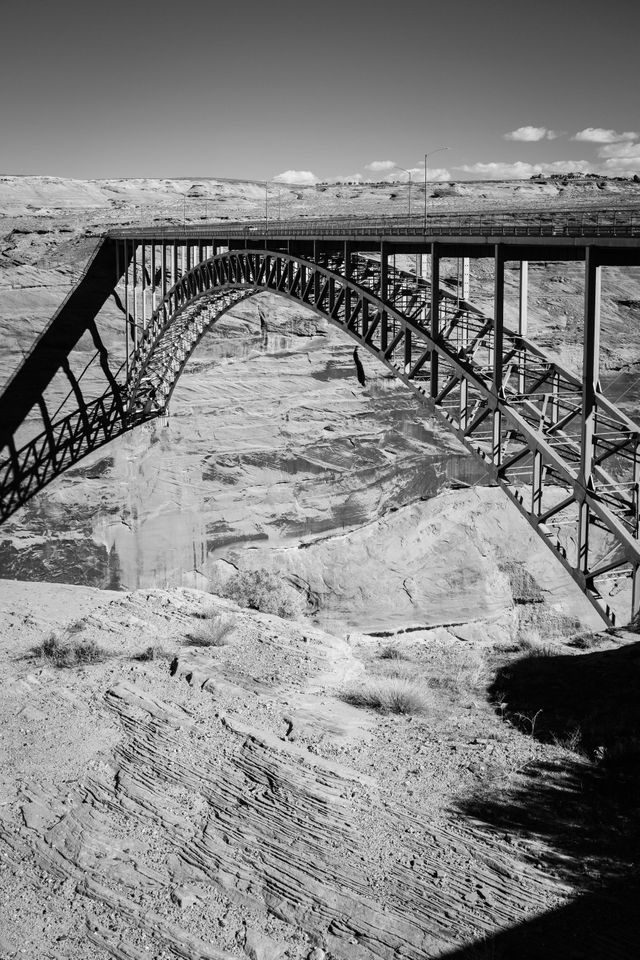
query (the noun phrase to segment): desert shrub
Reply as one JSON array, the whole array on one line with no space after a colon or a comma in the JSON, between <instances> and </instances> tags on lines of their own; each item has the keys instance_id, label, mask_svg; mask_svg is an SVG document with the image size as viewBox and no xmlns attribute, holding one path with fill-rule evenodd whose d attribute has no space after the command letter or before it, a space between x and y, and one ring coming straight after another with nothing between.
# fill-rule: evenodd
<instances>
[{"instance_id":1,"label":"desert shrub","mask_svg":"<svg viewBox=\"0 0 640 960\"><path fill-rule=\"evenodd\" d=\"M385 660L400 660L409 659L408 655L398 644L392 643L388 643L381 648L378 654L378 658Z\"/></svg>"},{"instance_id":2,"label":"desert shrub","mask_svg":"<svg viewBox=\"0 0 640 960\"><path fill-rule=\"evenodd\" d=\"M354 706L367 707L384 713L407 714L423 714L429 709L430 703L422 688L415 683L402 678L380 678L376 682L371 681L361 686L347 689L340 695L343 701Z\"/></svg>"},{"instance_id":3,"label":"desert shrub","mask_svg":"<svg viewBox=\"0 0 640 960\"><path fill-rule=\"evenodd\" d=\"M583 650L590 650L602 644L605 638L600 633L588 632L590 633L581 634L575 637L571 640L569 645L572 647Z\"/></svg>"},{"instance_id":4,"label":"desert shrub","mask_svg":"<svg viewBox=\"0 0 640 960\"><path fill-rule=\"evenodd\" d=\"M52 633L39 645L33 648L33 653L57 668L71 667L85 664L101 662L107 657L105 653L94 640L79 640L63 641L57 635Z\"/></svg>"},{"instance_id":5,"label":"desert shrub","mask_svg":"<svg viewBox=\"0 0 640 960\"><path fill-rule=\"evenodd\" d=\"M191 616L197 619L204 620L213 619L219 617L219 610L213 605L208 605L192 611Z\"/></svg>"},{"instance_id":6,"label":"desert shrub","mask_svg":"<svg viewBox=\"0 0 640 960\"><path fill-rule=\"evenodd\" d=\"M558 736L552 734L552 740L556 745L573 752L583 754L582 741L582 730L578 724L564 735Z\"/></svg>"},{"instance_id":7,"label":"desert shrub","mask_svg":"<svg viewBox=\"0 0 640 960\"><path fill-rule=\"evenodd\" d=\"M240 571L229 579L221 588L223 596L233 600L242 606L289 619L295 619L303 613L304 604L299 594L278 576L264 569L259 569L252 571Z\"/></svg>"},{"instance_id":8,"label":"desert shrub","mask_svg":"<svg viewBox=\"0 0 640 960\"><path fill-rule=\"evenodd\" d=\"M527 636L521 636L518 642L518 650L530 656L554 656L555 651L548 645L543 644L536 634Z\"/></svg>"},{"instance_id":9,"label":"desert shrub","mask_svg":"<svg viewBox=\"0 0 640 960\"><path fill-rule=\"evenodd\" d=\"M373 669L374 675L381 675L387 677L403 678L409 680L416 680L416 664L403 660L381 660Z\"/></svg>"},{"instance_id":10,"label":"desert shrub","mask_svg":"<svg viewBox=\"0 0 640 960\"><path fill-rule=\"evenodd\" d=\"M468 693L483 685L486 680L487 672L487 666L485 658L481 651L468 646L455 644L432 648L428 652L428 661L424 666L424 674L429 687L446 690L452 693Z\"/></svg>"},{"instance_id":11,"label":"desert shrub","mask_svg":"<svg viewBox=\"0 0 640 960\"><path fill-rule=\"evenodd\" d=\"M220 647L229 643L231 635L235 628L234 622L226 619L217 614L208 618L188 633L186 641L190 645L202 647Z\"/></svg>"},{"instance_id":12,"label":"desert shrub","mask_svg":"<svg viewBox=\"0 0 640 960\"><path fill-rule=\"evenodd\" d=\"M156 645L150 645L143 651L134 658L136 661L143 662L152 661L159 659L167 658L169 655L165 649L159 645L155 644Z\"/></svg>"}]
</instances>

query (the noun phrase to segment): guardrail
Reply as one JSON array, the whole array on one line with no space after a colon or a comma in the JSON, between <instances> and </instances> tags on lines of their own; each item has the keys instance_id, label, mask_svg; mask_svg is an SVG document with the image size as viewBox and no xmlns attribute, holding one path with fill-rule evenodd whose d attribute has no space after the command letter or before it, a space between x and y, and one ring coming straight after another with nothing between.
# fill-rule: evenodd
<instances>
[{"instance_id":1,"label":"guardrail","mask_svg":"<svg viewBox=\"0 0 640 960\"><path fill-rule=\"evenodd\" d=\"M601 209L576 212L564 211L497 211L489 213L439 214L431 217L364 217L300 218L292 220L213 221L206 224L186 224L131 227L110 231L107 235L113 238L134 237L138 238L151 237L158 238L183 236L195 239L207 239L214 235L242 238L256 236L282 237L417 236L424 237L461 236L478 237L565 237L640 238L640 210Z\"/></svg>"}]
</instances>

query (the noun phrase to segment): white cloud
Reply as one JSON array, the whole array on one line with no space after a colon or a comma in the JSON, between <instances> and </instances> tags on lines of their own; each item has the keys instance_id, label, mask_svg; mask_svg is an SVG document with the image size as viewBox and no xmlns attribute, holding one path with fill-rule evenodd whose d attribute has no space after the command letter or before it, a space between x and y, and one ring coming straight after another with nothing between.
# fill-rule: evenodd
<instances>
[{"instance_id":1,"label":"white cloud","mask_svg":"<svg viewBox=\"0 0 640 960\"><path fill-rule=\"evenodd\" d=\"M604 172L610 175L629 175L640 174L640 144L628 144L628 151L621 151L618 155L607 158L602 165Z\"/></svg>"},{"instance_id":2,"label":"white cloud","mask_svg":"<svg viewBox=\"0 0 640 960\"><path fill-rule=\"evenodd\" d=\"M598 155L603 158L628 159L636 159L640 158L640 143L636 142L634 143L627 142L623 143L617 143L602 147L598 152Z\"/></svg>"},{"instance_id":3,"label":"white cloud","mask_svg":"<svg viewBox=\"0 0 640 960\"><path fill-rule=\"evenodd\" d=\"M276 182L303 185L312 185L318 182L318 178L312 171L298 170L288 170L272 178Z\"/></svg>"},{"instance_id":4,"label":"white cloud","mask_svg":"<svg viewBox=\"0 0 640 960\"><path fill-rule=\"evenodd\" d=\"M343 176L337 176L333 177L328 181L331 183L360 183L365 182L365 178L359 173Z\"/></svg>"},{"instance_id":5,"label":"white cloud","mask_svg":"<svg viewBox=\"0 0 640 960\"><path fill-rule=\"evenodd\" d=\"M372 172L381 172L388 171L396 167L395 162L390 160L375 160L365 165L365 169L366 169Z\"/></svg>"},{"instance_id":6,"label":"white cloud","mask_svg":"<svg viewBox=\"0 0 640 960\"><path fill-rule=\"evenodd\" d=\"M423 164L422 166L410 168L410 170L403 170L399 169L385 178L386 182L408 182L410 172L413 184L423 182L425 170ZM435 181L450 180L449 171L445 168L428 168L428 181Z\"/></svg>"},{"instance_id":7,"label":"white cloud","mask_svg":"<svg viewBox=\"0 0 640 960\"><path fill-rule=\"evenodd\" d=\"M421 168L414 168L410 170L397 167L397 168L384 179L388 182L408 182L410 174L413 181L416 179L415 174L418 173L422 176L423 172Z\"/></svg>"},{"instance_id":8,"label":"white cloud","mask_svg":"<svg viewBox=\"0 0 640 960\"><path fill-rule=\"evenodd\" d=\"M465 173L471 174L483 179L527 179L538 174L567 173L575 172L582 173L597 172L595 166L587 160L568 160L533 164L521 161L511 162L499 162L477 163L470 165L465 165L454 168Z\"/></svg>"},{"instance_id":9,"label":"white cloud","mask_svg":"<svg viewBox=\"0 0 640 960\"><path fill-rule=\"evenodd\" d=\"M545 139L554 140L560 135L558 133L545 127L523 126L503 135L503 139L522 142L536 142Z\"/></svg>"},{"instance_id":10,"label":"white cloud","mask_svg":"<svg viewBox=\"0 0 640 960\"><path fill-rule=\"evenodd\" d=\"M449 170L446 168L429 168L428 173L428 182L442 182L451 180L451 176Z\"/></svg>"},{"instance_id":11,"label":"white cloud","mask_svg":"<svg viewBox=\"0 0 640 960\"><path fill-rule=\"evenodd\" d=\"M576 133L572 139L576 141L593 143L608 144L626 141L632 141L638 138L638 134L632 131L627 131L622 133L618 133L612 129L595 128L589 127Z\"/></svg>"}]
</instances>

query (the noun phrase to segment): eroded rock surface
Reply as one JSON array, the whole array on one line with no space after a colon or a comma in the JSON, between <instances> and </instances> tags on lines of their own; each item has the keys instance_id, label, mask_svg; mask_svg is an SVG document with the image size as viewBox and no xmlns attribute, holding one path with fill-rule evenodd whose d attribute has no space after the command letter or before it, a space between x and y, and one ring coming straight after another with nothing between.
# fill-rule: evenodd
<instances>
[{"instance_id":1,"label":"eroded rock surface","mask_svg":"<svg viewBox=\"0 0 640 960\"><path fill-rule=\"evenodd\" d=\"M493 783L512 782L514 765L536 757L543 748L500 722L487 708L474 718L451 695L433 688L427 716L382 716L341 701L341 694L363 680L376 641L350 643L305 626L242 610L193 591L136 593L105 601L104 593L66 587L63 604L79 616L70 624L61 614L60 593L45 584L29 589L2 584L3 686L1 723L10 748L4 764L0 833L5 951L10 958L24 948L29 956L202 958L250 956L304 958L314 949L338 958L438 957L460 944L524 921L563 902L571 888L540 868L545 856L540 845L520 849L451 811L452 799L465 795L488 769ZM72 625L71 638L93 639L107 656L104 662L68 671L24 655L25 645L42 637L44 624L57 622L59 632ZM212 605L235 626L226 646L203 648L187 641L192 616ZM427 669L431 656L442 666L468 642L435 633L413 640L416 670ZM150 641L165 650L152 661L135 660ZM31 753L44 735L47 761L40 770ZM27 750L33 759L28 770L22 763Z\"/></svg>"}]
</instances>

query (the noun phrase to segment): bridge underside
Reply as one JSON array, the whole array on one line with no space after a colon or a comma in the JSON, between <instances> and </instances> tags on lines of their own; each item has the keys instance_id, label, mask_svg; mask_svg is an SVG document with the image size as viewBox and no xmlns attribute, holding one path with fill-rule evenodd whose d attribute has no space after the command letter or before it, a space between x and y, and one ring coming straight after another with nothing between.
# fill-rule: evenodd
<instances>
[{"instance_id":1,"label":"bridge underside","mask_svg":"<svg viewBox=\"0 0 640 960\"><path fill-rule=\"evenodd\" d=\"M628 622L640 605L638 525L638 451L640 428L604 397L599 382L600 275L603 264L640 264L638 241L588 243L562 237L501 239L385 237L321 237L249 236L220 229L217 236L122 234L105 239L97 248L87 270L0 398L0 520L8 517L61 472L113 437L164 413L181 372L203 335L222 314L241 300L266 290L297 301L327 318L380 361L444 419L468 449L485 462L488 471L531 524L609 624ZM527 262L551 259L584 261L584 333L582 377L564 370L527 338ZM464 262L472 257L490 257L494 265L493 308L489 316L470 302ZM110 295L123 312L123 350L115 362L101 339L94 319ZM519 262L520 294L517 328L505 327L505 263ZM69 359L83 336L96 347L92 362L78 375ZM69 393L54 415L47 397L53 379L62 376ZM461 259L461 283L454 288L441 281L444 260ZM19 444L20 431L28 421L41 424L25 444ZM397 268L397 255L415 255L415 270ZM86 388L96 370L102 378L103 389Z\"/></svg>"}]
</instances>

